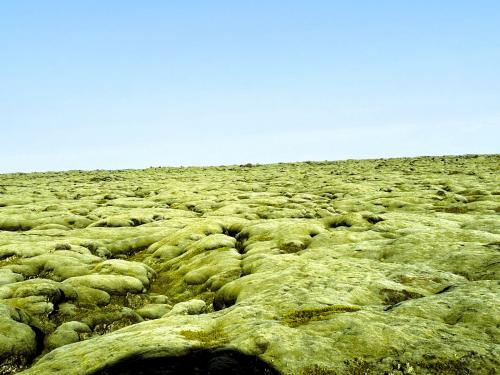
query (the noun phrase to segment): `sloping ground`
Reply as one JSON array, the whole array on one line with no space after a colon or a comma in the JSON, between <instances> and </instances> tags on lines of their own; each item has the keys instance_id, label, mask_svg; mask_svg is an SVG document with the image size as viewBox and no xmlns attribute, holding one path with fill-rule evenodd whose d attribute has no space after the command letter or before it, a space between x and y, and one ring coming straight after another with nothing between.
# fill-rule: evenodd
<instances>
[{"instance_id":1,"label":"sloping ground","mask_svg":"<svg viewBox=\"0 0 500 375\"><path fill-rule=\"evenodd\" d=\"M468 156L194 168L154 168L139 170L18 174L0 175L0 375L24 370L23 374L214 373L309 374L493 374L500 366L499 325L500 321L499 278L500 266L499 173L500 155Z\"/></svg>"}]
</instances>

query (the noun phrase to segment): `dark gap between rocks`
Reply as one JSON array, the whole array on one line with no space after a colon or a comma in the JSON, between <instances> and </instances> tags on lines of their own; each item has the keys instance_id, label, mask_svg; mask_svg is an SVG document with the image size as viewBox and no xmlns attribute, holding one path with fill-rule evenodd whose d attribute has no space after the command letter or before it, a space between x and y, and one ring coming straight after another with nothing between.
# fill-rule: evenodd
<instances>
[{"instance_id":1,"label":"dark gap between rocks","mask_svg":"<svg viewBox=\"0 0 500 375\"><path fill-rule=\"evenodd\" d=\"M280 373L269 364L255 356L246 355L236 350L224 349L216 349L214 350L196 350L182 356L155 358L146 358L139 356L131 357L112 365L108 366L101 370L94 372L94 375L161 375L179 374L188 375L221 375L225 374L242 375L279 375Z\"/></svg>"}]
</instances>

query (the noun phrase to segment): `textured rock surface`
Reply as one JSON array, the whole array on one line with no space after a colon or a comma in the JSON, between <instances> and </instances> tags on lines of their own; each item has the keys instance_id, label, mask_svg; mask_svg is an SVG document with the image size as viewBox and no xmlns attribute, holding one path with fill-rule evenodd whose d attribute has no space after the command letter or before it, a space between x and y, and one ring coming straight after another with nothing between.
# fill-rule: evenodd
<instances>
[{"instance_id":1,"label":"textured rock surface","mask_svg":"<svg viewBox=\"0 0 500 375\"><path fill-rule=\"evenodd\" d=\"M470 155L458 157L437 157L199 168L154 168L139 170L17 174L0 175L0 374L65 374L118 373L150 363L160 369L185 369L179 358L205 369L234 367L236 372L254 367L263 373L312 374L493 374L500 365L500 285L499 155L482 156Z\"/></svg>"}]
</instances>

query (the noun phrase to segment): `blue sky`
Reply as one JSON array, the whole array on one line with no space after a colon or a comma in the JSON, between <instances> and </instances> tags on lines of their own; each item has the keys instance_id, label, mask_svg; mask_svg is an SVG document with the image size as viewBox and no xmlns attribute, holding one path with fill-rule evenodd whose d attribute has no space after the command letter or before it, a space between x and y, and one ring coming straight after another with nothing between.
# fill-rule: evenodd
<instances>
[{"instance_id":1,"label":"blue sky","mask_svg":"<svg viewBox=\"0 0 500 375\"><path fill-rule=\"evenodd\" d=\"M53 170L137 168L165 165L211 165L289 161L499 152L500 126L500 1L292 1L96 1L17 0L0 3L0 172Z\"/></svg>"}]
</instances>

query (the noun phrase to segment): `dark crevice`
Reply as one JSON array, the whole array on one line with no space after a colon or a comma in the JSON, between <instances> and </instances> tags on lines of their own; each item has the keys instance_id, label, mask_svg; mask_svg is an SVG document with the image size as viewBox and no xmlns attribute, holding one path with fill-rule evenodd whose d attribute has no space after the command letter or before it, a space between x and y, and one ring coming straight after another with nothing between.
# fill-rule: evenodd
<instances>
[{"instance_id":1,"label":"dark crevice","mask_svg":"<svg viewBox=\"0 0 500 375\"><path fill-rule=\"evenodd\" d=\"M33 359L39 357L42 353L44 349L44 343L45 335L42 330L37 327L33 326L29 327L34 331L35 335L36 345L36 351L33 357Z\"/></svg>"},{"instance_id":2,"label":"dark crevice","mask_svg":"<svg viewBox=\"0 0 500 375\"><path fill-rule=\"evenodd\" d=\"M245 252L245 247L242 242L238 241L235 243L235 247L239 254L244 254Z\"/></svg>"},{"instance_id":3,"label":"dark crevice","mask_svg":"<svg viewBox=\"0 0 500 375\"><path fill-rule=\"evenodd\" d=\"M243 232L239 232L235 237L236 241L235 248L237 249L238 253L243 254L245 253L245 247L246 249L245 243L249 237L248 233L241 231Z\"/></svg>"},{"instance_id":4,"label":"dark crevice","mask_svg":"<svg viewBox=\"0 0 500 375\"><path fill-rule=\"evenodd\" d=\"M435 294L439 294L444 293L450 290L455 287L454 285L451 285L447 286L441 290L435 293Z\"/></svg>"},{"instance_id":5,"label":"dark crevice","mask_svg":"<svg viewBox=\"0 0 500 375\"><path fill-rule=\"evenodd\" d=\"M146 358L139 356L128 358L115 364L106 367L93 373L95 375L167 375L174 374L197 375L222 375L226 374L243 375L279 375L279 372L272 366L256 356L246 355L236 350L224 349L216 349L212 350L196 350L182 356L155 358Z\"/></svg>"},{"instance_id":6,"label":"dark crevice","mask_svg":"<svg viewBox=\"0 0 500 375\"><path fill-rule=\"evenodd\" d=\"M145 223L141 220L136 218L131 218L130 221L133 227L136 227L141 225Z\"/></svg>"},{"instance_id":7,"label":"dark crevice","mask_svg":"<svg viewBox=\"0 0 500 375\"><path fill-rule=\"evenodd\" d=\"M236 239L235 247L239 254L243 254L245 253L245 249L244 242L249 238L248 233L244 232L245 231L238 230L231 228L227 228L227 227L223 229L223 234L225 235Z\"/></svg>"},{"instance_id":8,"label":"dark crevice","mask_svg":"<svg viewBox=\"0 0 500 375\"><path fill-rule=\"evenodd\" d=\"M241 232L235 229L231 228L224 227L226 228L223 228L223 234L230 237L236 238L236 236Z\"/></svg>"},{"instance_id":9,"label":"dark crevice","mask_svg":"<svg viewBox=\"0 0 500 375\"><path fill-rule=\"evenodd\" d=\"M379 222L385 221L385 219L381 217L373 215L374 216L369 216L365 219L371 224L375 224Z\"/></svg>"},{"instance_id":10,"label":"dark crevice","mask_svg":"<svg viewBox=\"0 0 500 375\"><path fill-rule=\"evenodd\" d=\"M332 229L341 227L345 227L349 228L350 227L354 224L351 219L347 217L343 217L339 215L335 216L333 216L328 218L325 220L325 224L326 228Z\"/></svg>"},{"instance_id":11,"label":"dark crevice","mask_svg":"<svg viewBox=\"0 0 500 375\"><path fill-rule=\"evenodd\" d=\"M32 228L31 226L19 225L17 226L8 226L0 227L0 231L17 232L23 232L31 230Z\"/></svg>"},{"instance_id":12,"label":"dark crevice","mask_svg":"<svg viewBox=\"0 0 500 375\"><path fill-rule=\"evenodd\" d=\"M112 254L108 256L108 259L121 259L130 260L131 258L148 249L149 245L148 246L144 246L134 247L131 248L126 251L120 252L115 253L117 254Z\"/></svg>"},{"instance_id":13,"label":"dark crevice","mask_svg":"<svg viewBox=\"0 0 500 375\"><path fill-rule=\"evenodd\" d=\"M237 301L237 296L229 296L219 293L217 293L212 303L214 311L218 311L233 306Z\"/></svg>"}]
</instances>

